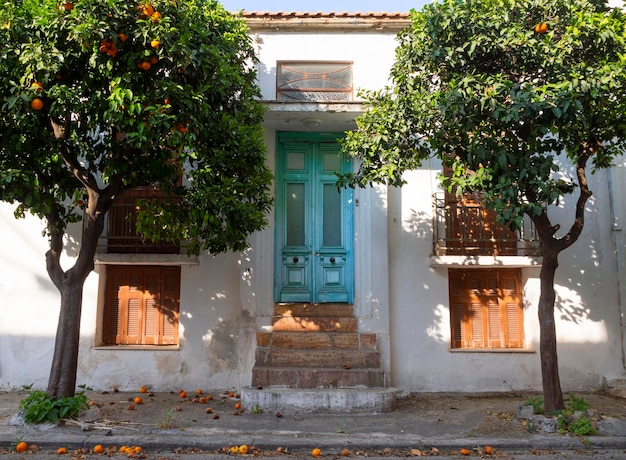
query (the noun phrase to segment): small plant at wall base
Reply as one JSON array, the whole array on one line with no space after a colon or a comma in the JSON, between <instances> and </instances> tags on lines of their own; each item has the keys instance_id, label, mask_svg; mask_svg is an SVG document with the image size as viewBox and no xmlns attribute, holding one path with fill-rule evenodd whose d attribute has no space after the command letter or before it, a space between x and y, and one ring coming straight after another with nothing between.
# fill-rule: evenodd
<instances>
[{"instance_id":1,"label":"small plant at wall base","mask_svg":"<svg viewBox=\"0 0 626 460\"><path fill-rule=\"evenodd\" d=\"M542 414L544 413L543 404L543 399L539 397L532 397L526 401L524 405L529 405L533 407L533 410L534 414Z\"/></svg>"},{"instance_id":2,"label":"small plant at wall base","mask_svg":"<svg viewBox=\"0 0 626 460\"><path fill-rule=\"evenodd\" d=\"M38 424L47 422L56 423L60 420L76 416L80 411L88 408L88 398L81 392L76 394L75 396L56 399L45 392L40 390L33 390L30 395L19 403L19 409L24 411L23 416L26 423L31 424Z\"/></svg>"}]
</instances>

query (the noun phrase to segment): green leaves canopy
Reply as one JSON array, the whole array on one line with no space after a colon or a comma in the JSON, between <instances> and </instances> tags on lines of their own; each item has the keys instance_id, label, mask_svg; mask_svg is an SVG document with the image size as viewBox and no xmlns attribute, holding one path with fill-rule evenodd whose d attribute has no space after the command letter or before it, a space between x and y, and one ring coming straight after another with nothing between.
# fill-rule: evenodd
<instances>
[{"instance_id":1,"label":"green leaves canopy","mask_svg":"<svg viewBox=\"0 0 626 460\"><path fill-rule=\"evenodd\" d=\"M155 185L175 197L171 202L145 203L138 218L141 229L150 239L188 240L191 252L207 249L213 252L245 248L247 234L263 227L271 200L269 196L270 173L265 164L262 124L263 113L252 65L254 54L242 20L234 17L213 0L155 0L140 3L121 0L26 0L1 2L0 19L0 200L18 203L17 214L32 213L45 219L59 231L69 222L82 218L83 208L90 219L107 210L118 194L131 187ZM43 103L42 110L31 109L31 101L38 97Z\"/></svg>"},{"instance_id":2,"label":"green leaves canopy","mask_svg":"<svg viewBox=\"0 0 626 460\"><path fill-rule=\"evenodd\" d=\"M383 91L363 92L369 110L358 119L358 130L349 134L343 145L344 151L362 160L359 172L344 179L353 185L380 182L402 185L402 172L418 167L428 156L438 156L455 171L445 185L456 186L459 193L468 189L482 192L488 205L496 209L502 220L518 226L524 212L537 216L545 203L552 203L575 189L577 167L584 167L589 159L594 168L606 168L614 156L622 153L626 127L626 74L625 19L622 10L610 10L598 1L533 0L529 1L495 0L449 0L426 5L421 12L412 12L412 25L400 34L395 63L391 73L393 85ZM558 155L564 151L575 168L564 169ZM543 22L548 27L545 33L535 32L535 26Z\"/></svg>"}]
</instances>

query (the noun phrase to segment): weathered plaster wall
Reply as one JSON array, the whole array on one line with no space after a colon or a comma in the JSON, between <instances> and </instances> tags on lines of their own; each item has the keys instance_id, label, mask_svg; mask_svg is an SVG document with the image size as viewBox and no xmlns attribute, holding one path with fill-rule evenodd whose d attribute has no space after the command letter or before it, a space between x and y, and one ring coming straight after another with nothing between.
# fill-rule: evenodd
<instances>
[{"instance_id":1,"label":"weathered plaster wall","mask_svg":"<svg viewBox=\"0 0 626 460\"><path fill-rule=\"evenodd\" d=\"M194 388L236 388L249 382L254 350L254 312L243 308L240 295L241 261L238 253L215 256L202 255L196 264L182 266L181 292L180 346L176 350L132 349L99 347L99 321L98 298L102 295L100 281L105 265L98 265L85 283L81 331L78 383L97 389L133 390L144 384L158 390L168 390L181 387ZM0 260L0 390L34 384L38 388L46 387L52 356L60 299L45 270L44 256L48 242L41 236L42 224L34 218L18 221L13 219L11 206L2 203L0 207L0 238L9 243ZM71 257L64 257L63 266L67 269L73 262ZM78 238L76 225L70 231L70 238Z\"/></svg>"},{"instance_id":2,"label":"weathered plaster wall","mask_svg":"<svg viewBox=\"0 0 626 460\"><path fill-rule=\"evenodd\" d=\"M504 391L508 389L541 389L541 375L538 349L539 343L537 308L539 293L539 268L527 267L522 270L524 288L526 353L450 351L450 329L448 301L447 267L432 267L429 262L432 246L430 194L435 190L434 176L440 168L434 161L407 175L408 184L403 188L390 191L388 208L390 269L392 352L392 385L417 391ZM594 194L587 207L585 228L578 242L561 254L556 280L557 302L555 315L557 328L560 377L564 389L590 389L599 387L604 376L623 372L620 327L620 305L614 241L611 227L608 170L590 176L590 186ZM563 207L551 210L554 223L560 223L562 229L568 228L572 221L571 201Z\"/></svg>"},{"instance_id":3,"label":"weathered plaster wall","mask_svg":"<svg viewBox=\"0 0 626 460\"><path fill-rule=\"evenodd\" d=\"M355 207L355 307L361 330L378 332L384 365L393 386L410 391L499 391L540 388L537 313L539 267L523 268L527 353L486 353L450 351L447 268L432 266L431 194L438 190L436 176L441 167L435 160L408 175L409 183L401 189L378 187L354 192L360 204ZM182 266L180 347L175 350L135 350L98 348L99 300L102 296L101 275L106 267L100 264L85 284L78 383L98 389L132 390L145 383L160 391L181 387L224 388L248 386L254 361L255 331L269 326L273 299L274 214L269 214L270 227L250 237L252 248L244 253L199 257L198 263ZM561 255L557 281L557 324L561 377L564 389L595 388L605 375L623 375L624 340L620 315L626 315L625 245L626 198L626 162L622 158L610 174L604 171L589 177L594 195L588 206L586 228L578 243ZM14 220L11 205L0 204L0 238L5 244L0 259L0 390L33 384L42 388L47 385L60 299L45 270L44 255L48 246L38 219ZM252 33L260 52L259 81L265 100L275 99L275 61L280 60L353 60L356 88L376 89L385 86L394 56L395 34L352 32L281 33L270 30ZM268 165L274 170L276 130L301 130L303 126L269 125L266 134ZM572 217L560 210L563 229ZM613 190L614 206L610 208L610 186ZM69 267L73 251L62 262ZM332 129L341 132L343 124Z\"/></svg>"},{"instance_id":4,"label":"weathered plaster wall","mask_svg":"<svg viewBox=\"0 0 626 460\"><path fill-rule=\"evenodd\" d=\"M396 45L395 34L378 32L369 33L361 32L332 32L304 33L272 31L251 31L260 62L258 66L258 79L264 100L276 100L276 60L320 60L349 61L353 62L354 88L380 89L385 85L389 76L389 69L393 63L394 51Z\"/></svg>"}]
</instances>

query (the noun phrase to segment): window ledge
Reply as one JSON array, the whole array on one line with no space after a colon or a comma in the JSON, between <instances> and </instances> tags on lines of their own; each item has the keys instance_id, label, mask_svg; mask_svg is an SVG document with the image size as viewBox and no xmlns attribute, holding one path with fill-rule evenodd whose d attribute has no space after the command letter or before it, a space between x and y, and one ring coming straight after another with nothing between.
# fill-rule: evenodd
<instances>
[{"instance_id":1,"label":"window ledge","mask_svg":"<svg viewBox=\"0 0 626 460\"><path fill-rule=\"evenodd\" d=\"M104 345L94 347L94 351L180 351L180 346L176 345Z\"/></svg>"},{"instance_id":2,"label":"window ledge","mask_svg":"<svg viewBox=\"0 0 626 460\"><path fill-rule=\"evenodd\" d=\"M170 266L183 265L196 265L200 263L195 255L191 257L184 254L136 254L114 253L96 253L94 261L96 265L166 265Z\"/></svg>"},{"instance_id":3,"label":"window ledge","mask_svg":"<svg viewBox=\"0 0 626 460\"><path fill-rule=\"evenodd\" d=\"M450 348L449 351L453 353L524 353L533 354L537 351L533 349L521 348L486 348L482 349L474 348Z\"/></svg>"},{"instance_id":4,"label":"window ledge","mask_svg":"<svg viewBox=\"0 0 626 460\"><path fill-rule=\"evenodd\" d=\"M429 267L454 267L474 268L488 267L509 268L542 267L542 257L516 256L464 256L462 255L449 256L429 256Z\"/></svg>"}]
</instances>

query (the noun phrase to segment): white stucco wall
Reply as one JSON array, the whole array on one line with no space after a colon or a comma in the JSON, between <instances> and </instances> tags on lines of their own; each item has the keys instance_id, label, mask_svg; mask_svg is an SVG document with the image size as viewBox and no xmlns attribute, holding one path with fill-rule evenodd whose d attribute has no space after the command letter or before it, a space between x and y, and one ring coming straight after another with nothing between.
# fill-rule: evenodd
<instances>
[{"instance_id":1,"label":"white stucco wall","mask_svg":"<svg viewBox=\"0 0 626 460\"><path fill-rule=\"evenodd\" d=\"M450 351L447 267L432 265L431 194L438 190L436 178L441 166L434 160L406 176L409 183L401 189L380 187L355 191L355 225L355 309L361 330L377 332L384 362L391 386L408 391L500 391L541 388L537 311L539 267L523 268L526 353ZM78 383L97 389L133 390L144 384L161 391L177 388L237 388L249 384L254 363L255 331L269 327L273 305L274 249L273 213L269 214L270 227L250 237L251 249L242 254L202 255L194 264L182 265L180 345L176 350L98 348L99 300L102 295L101 275L106 266L98 265L85 284ZM605 375L624 375L623 355L626 347L620 315L626 314L625 246L626 198L626 162L622 157L611 172L604 171L589 177L594 196L589 202L585 229L578 242L561 255L557 279L558 303L556 313L561 379L564 389L596 389ZM45 270L46 239L41 235L42 225L37 219L14 220L10 204L0 204L0 239L5 242L0 261L0 390L29 385L45 388L51 361L60 299ZM386 85L395 50L395 32L318 30L311 33L283 32L269 28L251 32L259 52L259 81L265 101L275 99L275 64L277 60L353 60L355 88L377 89ZM266 129L268 166L274 168L276 130L301 130L303 126L277 122ZM568 228L571 217L566 210L556 210L563 228ZM62 260L66 269L72 263L73 251ZM78 238L78 227L73 227L69 237ZM323 123L333 123L333 113ZM331 130L343 131L343 123ZM611 209L610 186L614 201Z\"/></svg>"},{"instance_id":2,"label":"white stucco wall","mask_svg":"<svg viewBox=\"0 0 626 460\"><path fill-rule=\"evenodd\" d=\"M539 293L539 267L522 268L525 311L525 337L528 350L524 352L479 352L450 350L450 317L448 302L447 267L431 266L428 259L432 249L430 193L435 191L434 178L440 167L433 161L422 169L407 175L408 185L389 193L389 233L392 351L392 384L397 387L421 391L505 391L509 389L541 389L537 308ZM558 343L559 369L563 390L599 388L605 376L623 375L619 285L615 242L610 211L608 171L602 171L594 175L589 174L590 187L594 194L587 207L585 228L579 240L560 255L555 285L557 296L555 314ZM561 223L561 235L572 223L572 199L561 208L549 210L553 223ZM624 179L623 171L611 171L615 175Z\"/></svg>"},{"instance_id":3,"label":"white stucco wall","mask_svg":"<svg viewBox=\"0 0 626 460\"><path fill-rule=\"evenodd\" d=\"M183 265L181 275L180 346L174 350L98 348L99 300L101 288L100 275L106 266L99 264L85 282L77 384L97 389L133 390L145 384L156 390L170 390L176 388L236 388L248 383L253 362L255 330L253 313L243 308L240 293L240 268L243 262L236 253L214 257L207 255L199 257L197 264ZM60 296L48 277L45 267L46 238L41 236L42 224L33 217L18 221L13 218L11 205L0 204L0 239L9 242L0 260L0 390L34 384L37 389L46 387L51 363L59 311ZM63 265L66 270L74 261L69 257L63 257ZM71 237L79 238L75 225L69 232Z\"/></svg>"}]
</instances>

